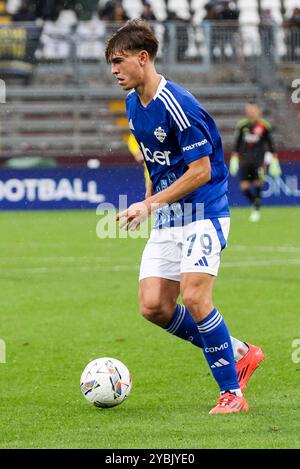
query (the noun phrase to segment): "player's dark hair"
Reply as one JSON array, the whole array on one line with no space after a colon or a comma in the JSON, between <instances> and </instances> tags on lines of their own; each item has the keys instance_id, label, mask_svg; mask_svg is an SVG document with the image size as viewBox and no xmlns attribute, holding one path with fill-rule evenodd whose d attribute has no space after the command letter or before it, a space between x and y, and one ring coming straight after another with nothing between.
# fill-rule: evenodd
<instances>
[{"instance_id":1,"label":"player's dark hair","mask_svg":"<svg viewBox=\"0 0 300 469\"><path fill-rule=\"evenodd\" d=\"M157 54L159 43L153 31L147 22L143 20L128 20L124 26L119 29L111 36L106 45L105 53L106 61L110 64L113 53L121 53L125 51L137 52L143 50L147 51L151 60L154 60Z\"/></svg>"},{"instance_id":2,"label":"player's dark hair","mask_svg":"<svg viewBox=\"0 0 300 469\"><path fill-rule=\"evenodd\" d=\"M254 105L258 107L259 108L261 108L260 104L255 100L253 99L249 99L251 100L248 100L246 104L250 105Z\"/></svg>"}]
</instances>

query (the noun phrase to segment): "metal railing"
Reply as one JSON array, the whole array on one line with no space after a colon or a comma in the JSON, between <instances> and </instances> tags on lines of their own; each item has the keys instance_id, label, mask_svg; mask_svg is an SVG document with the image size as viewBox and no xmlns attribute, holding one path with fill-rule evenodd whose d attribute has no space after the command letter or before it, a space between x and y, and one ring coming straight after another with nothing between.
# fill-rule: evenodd
<instances>
[{"instance_id":1,"label":"metal railing","mask_svg":"<svg viewBox=\"0 0 300 469\"><path fill-rule=\"evenodd\" d=\"M242 63L252 57L266 56L277 62L300 62L300 28L292 29L284 28L278 25L270 26L259 26L255 24L245 24L241 25L236 22L205 22L199 26L183 21L162 23L153 23L152 26L160 42L158 59L162 64L171 65L184 65L188 63L204 64L223 63L229 61L236 63ZM68 34L62 35L57 34L52 30L51 34L44 28L41 38L41 46L38 52L42 60L68 59L84 61L89 60L104 61L104 51L106 39L121 25L119 23L102 25L98 34L95 30L91 34L79 27Z\"/></svg>"},{"instance_id":2,"label":"metal railing","mask_svg":"<svg viewBox=\"0 0 300 469\"><path fill-rule=\"evenodd\" d=\"M277 64L288 62L300 64L300 28L288 29L279 25L261 26L254 24L241 24L234 22L204 21L200 26L184 21L175 22L153 23L152 26L160 42L158 60L162 66L185 68L187 64L200 68L218 64L230 63L242 65L254 59L263 58ZM76 70L82 65L93 64L102 69L106 67L104 55L105 43L107 39L121 24L98 21L94 22L80 22L75 26L71 27L67 26L63 27L47 21L42 27L38 27L34 24L18 23L7 25L0 25L0 72L3 68L2 64L17 60L26 63L57 64L61 63Z\"/></svg>"}]
</instances>

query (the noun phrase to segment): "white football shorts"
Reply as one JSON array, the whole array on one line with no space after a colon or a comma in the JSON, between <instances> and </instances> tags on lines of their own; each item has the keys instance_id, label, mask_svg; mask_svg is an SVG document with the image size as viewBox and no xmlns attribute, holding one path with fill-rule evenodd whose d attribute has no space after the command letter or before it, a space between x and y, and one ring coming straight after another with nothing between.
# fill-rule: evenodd
<instances>
[{"instance_id":1,"label":"white football shorts","mask_svg":"<svg viewBox=\"0 0 300 469\"><path fill-rule=\"evenodd\" d=\"M150 277L158 277L180 282L180 275L187 272L204 273L217 276L221 257L221 251L226 247L230 224L230 217L225 218L206 219L196 221L181 227L170 227L159 229L153 229L144 250L141 262L139 280Z\"/></svg>"}]
</instances>

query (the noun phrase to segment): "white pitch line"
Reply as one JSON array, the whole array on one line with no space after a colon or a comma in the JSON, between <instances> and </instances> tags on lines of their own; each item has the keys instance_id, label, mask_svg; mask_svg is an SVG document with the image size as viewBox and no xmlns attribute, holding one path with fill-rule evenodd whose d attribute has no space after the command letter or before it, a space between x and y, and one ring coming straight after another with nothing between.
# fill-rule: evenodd
<instances>
[{"instance_id":1,"label":"white pitch line","mask_svg":"<svg viewBox=\"0 0 300 469\"><path fill-rule=\"evenodd\" d=\"M84 256L64 256L42 257L29 257L22 256L20 257L15 257L11 258L7 257L0 257L0 268L2 267L9 268L10 266L14 267L26 268L26 264L31 264L31 268L38 268L42 264L49 264L53 263L58 264L63 268L66 263L66 268L70 267L77 263L82 264L93 265L96 263L108 264L113 264L114 260L114 257ZM261 258L254 256L243 256L242 261L231 261L229 262L225 261L220 265L224 265L233 262L235 266L241 262L244 266L245 263L257 263L261 262ZM117 257L115 260L125 264L131 262L133 258L123 257L124 258ZM272 262L274 259L268 259L268 262ZM275 259L275 263L279 261L279 259ZM56 265L52 267L56 268Z\"/></svg>"},{"instance_id":2,"label":"white pitch line","mask_svg":"<svg viewBox=\"0 0 300 469\"><path fill-rule=\"evenodd\" d=\"M127 265L115 265L106 267L102 266L70 266L69 270L66 266L65 268L53 267L44 267L36 268L26 267L22 268L22 267L12 269L8 268L5 271L5 273L10 274L16 274L20 273L24 274L28 273L29 274L37 274L60 273L88 272L104 272L127 271L134 271L139 269L139 266Z\"/></svg>"},{"instance_id":3,"label":"white pitch line","mask_svg":"<svg viewBox=\"0 0 300 469\"><path fill-rule=\"evenodd\" d=\"M56 249L59 248L63 249L73 247L71 248L79 247L81 248L87 246L89 242L83 243L73 243L72 240L69 242L22 242L14 241L0 242L0 249L4 249L8 247L21 248L21 249L28 248L26 249L52 248ZM95 248L105 241L105 248L112 247L114 249L115 245L114 241L107 242L107 239L102 239L95 237L93 240Z\"/></svg>"},{"instance_id":4,"label":"white pitch line","mask_svg":"<svg viewBox=\"0 0 300 469\"><path fill-rule=\"evenodd\" d=\"M249 251L254 250L262 252L300 252L300 246L262 246L256 245L252 246L246 245L231 245L229 244L228 248L229 250L242 251Z\"/></svg>"},{"instance_id":5,"label":"white pitch line","mask_svg":"<svg viewBox=\"0 0 300 469\"><path fill-rule=\"evenodd\" d=\"M248 260L244 262L243 261L221 262L221 269L222 267L229 268L251 267L262 266L283 265L299 265L300 263L300 259L294 258L296 259L271 259L265 260L261 259L257 260L253 259L254 260Z\"/></svg>"},{"instance_id":6,"label":"white pitch line","mask_svg":"<svg viewBox=\"0 0 300 469\"><path fill-rule=\"evenodd\" d=\"M21 262L31 262L40 264L41 263L60 262L58 263L88 262L111 262L111 258L107 256L50 256L46 257L32 256L15 256L13 257L0 257L0 264L17 264ZM118 260L122 262L128 262L132 259L128 257L119 258L118 256Z\"/></svg>"},{"instance_id":7,"label":"white pitch line","mask_svg":"<svg viewBox=\"0 0 300 469\"><path fill-rule=\"evenodd\" d=\"M72 244L74 243L38 243L6 242L0 243L0 248L3 249L10 247L26 249L35 248L59 248L63 249L67 247L70 248L70 247L74 248L77 247L84 248L86 245L82 243ZM254 250L264 252L300 252L300 246L278 246L250 245L231 245L229 241L228 249L236 251L243 251ZM115 243L105 241L105 249L115 247ZM100 243L104 240L99 240L99 247ZM96 250L97 245L95 245Z\"/></svg>"},{"instance_id":8,"label":"white pitch line","mask_svg":"<svg viewBox=\"0 0 300 469\"><path fill-rule=\"evenodd\" d=\"M138 271L140 266L131 264L123 265L101 266L76 266L56 267L42 267L38 268L32 267L6 268L4 274L39 274L62 273L91 272L107 272L130 271ZM300 265L300 258L296 259L274 259L270 260L264 259L248 261L226 262L221 263L221 268L244 268L262 266L271 266L278 265L276 266L284 265L282 266L291 265Z\"/></svg>"},{"instance_id":9,"label":"white pitch line","mask_svg":"<svg viewBox=\"0 0 300 469\"><path fill-rule=\"evenodd\" d=\"M0 264L17 264L20 262L47 263L56 262L63 263L88 262L111 262L112 258L108 256L95 256L91 255L81 256L62 256L56 255L54 256L9 256L11 257L4 256L0 257ZM229 252L232 251L250 251L271 252L294 253L300 252L300 247L290 246L257 246L237 245L228 247ZM118 261L124 262L128 262L132 259L127 257L118 258ZM242 264L246 261L252 261L253 257L243 259Z\"/></svg>"}]
</instances>

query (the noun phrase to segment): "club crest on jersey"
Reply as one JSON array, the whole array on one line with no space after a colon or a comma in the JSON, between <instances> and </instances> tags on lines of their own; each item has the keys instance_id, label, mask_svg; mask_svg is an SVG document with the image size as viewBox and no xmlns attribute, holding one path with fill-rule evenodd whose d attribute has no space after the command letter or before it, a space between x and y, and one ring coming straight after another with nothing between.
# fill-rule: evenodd
<instances>
[{"instance_id":1,"label":"club crest on jersey","mask_svg":"<svg viewBox=\"0 0 300 469\"><path fill-rule=\"evenodd\" d=\"M167 136L167 135L162 127L157 127L159 128L155 129L154 134L157 139L162 143L163 143L165 139Z\"/></svg>"}]
</instances>

